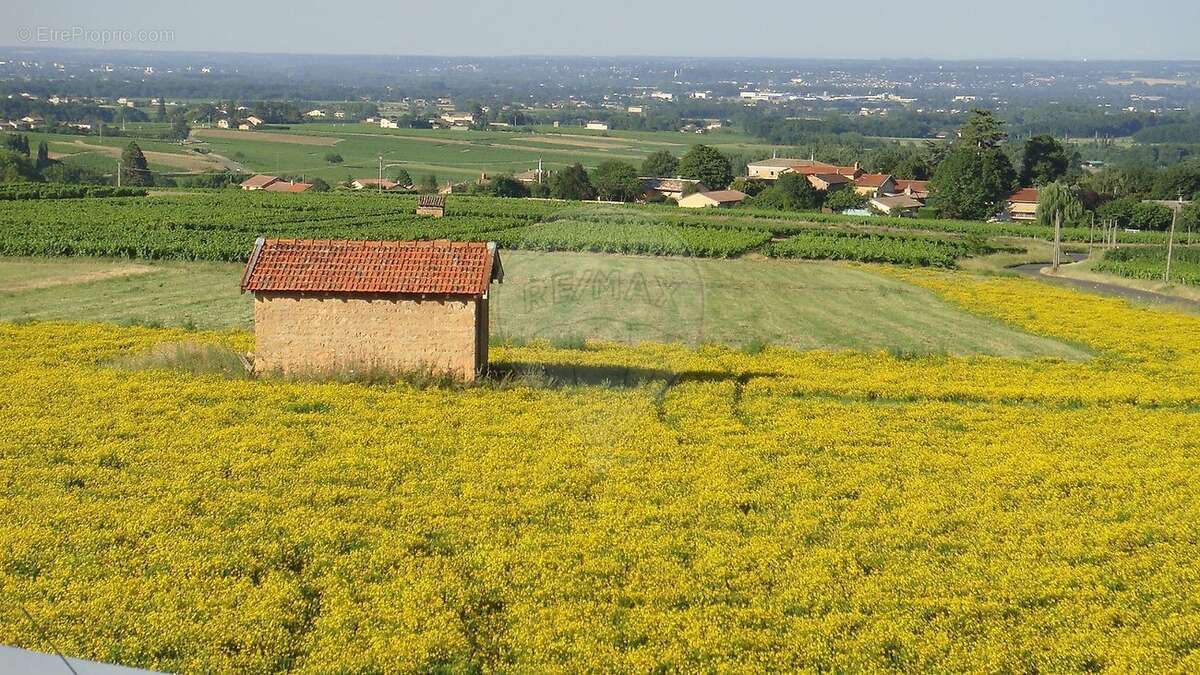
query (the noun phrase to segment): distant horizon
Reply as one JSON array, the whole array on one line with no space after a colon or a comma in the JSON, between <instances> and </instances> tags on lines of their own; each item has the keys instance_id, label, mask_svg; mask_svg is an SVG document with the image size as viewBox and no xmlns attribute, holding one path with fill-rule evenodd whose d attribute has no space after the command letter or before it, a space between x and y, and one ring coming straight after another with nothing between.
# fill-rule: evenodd
<instances>
[{"instance_id":1,"label":"distant horizon","mask_svg":"<svg viewBox=\"0 0 1200 675\"><path fill-rule=\"evenodd\" d=\"M877 57L855 56L845 57L813 56L733 55L659 54L614 53L610 54L560 53L528 53L494 54L331 52L305 51L261 51L230 49L198 49L107 47L82 47L45 45L24 43L16 44L0 43L1 50L55 51L85 53L104 53L134 55L151 54L278 57L412 58L459 60L483 59L487 60L560 58L567 59L664 59L728 61L746 60L794 62L847 62L868 63L877 62L946 63L1008 63L1120 64L1127 63L1200 64L1200 57L1180 58L1062 58L1007 56L977 57Z\"/></svg>"},{"instance_id":2,"label":"distant horizon","mask_svg":"<svg viewBox=\"0 0 1200 675\"><path fill-rule=\"evenodd\" d=\"M438 4L390 4L349 12L342 6L316 0L294 0L282 14L276 6L247 4L223 13L139 0L106 6L80 0L62 0L52 4L11 4L0 9L0 44L7 48L27 46L72 47L194 53L337 56L390 56L419 55L448 58L534 57L931 60L954 61L1020 60L1037 61L1200 61L1200 43L1193 34L1200 21L1200 3L1177 0L1151 0L1136 9L1108 2L1011 0L1001 5L964 6L954 0L912 0L871 16L858 16L841 6L804 6L781 0L763 0L752 6L732 8L715 0L694 0L684 8L613 0L602 7L570 6L548 0L527 0L517 8L479 0L460 0L450 12Z\"/></svg>"}]
</instances>

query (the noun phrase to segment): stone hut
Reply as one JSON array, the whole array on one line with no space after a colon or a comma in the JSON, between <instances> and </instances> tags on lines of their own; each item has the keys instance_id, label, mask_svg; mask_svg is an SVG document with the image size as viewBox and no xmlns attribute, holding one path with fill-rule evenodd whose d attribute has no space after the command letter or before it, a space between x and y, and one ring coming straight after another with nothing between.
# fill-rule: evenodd
<instances>
[{"instance_id":1,"label":"stone hut","mask_svg":"<svg viewBox=\"0 0 1200 675\"><path fill-rule=\"evenodd\" d=\"M430 216L440 218L444 216L445 212L445 195L432 195L419 195L416 215L423 216Z\"/></svg>"},{"instance_id":2,"label":"stone hut","mask_svg":"<svg viewBox=\"0 0 1200 675\"><path fill-rule=\"evenodd\" d=\"M504 278L496 243L435 241L259 240L255 244L241 283L241 291L254 293L255 345L254 370L284 374L333 374L353 372L426 370L470 381L486 369L488 361L488 302L490 283Z\"/></svg>"}]
</instances>

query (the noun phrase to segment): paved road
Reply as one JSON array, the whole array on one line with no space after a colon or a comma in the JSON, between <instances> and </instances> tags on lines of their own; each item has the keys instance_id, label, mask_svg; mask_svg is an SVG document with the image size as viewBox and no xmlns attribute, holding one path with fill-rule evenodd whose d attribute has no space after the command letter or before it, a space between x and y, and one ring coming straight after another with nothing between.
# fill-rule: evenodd
<instances>
[{"instance_id":1,"label":"paved road","mask_svg":"<svg viewBox=\"0 0 1200 675\"><path fill-rule=\"evenodd\" d=\"M1135 302L1157 306L1195 311L1200 311L1200 301L1171 296L1160 293L1130 288L1114 284L1043 274L1042 270L1048 267L1050 262L1019 265L1009 268L1020 274L1050 283L1066 286L1082 290L1121 298ZM1070 262L1080 262L1087 259L1087 255L1080 253L1063 253Z\"/></svg>"}]
</instances>

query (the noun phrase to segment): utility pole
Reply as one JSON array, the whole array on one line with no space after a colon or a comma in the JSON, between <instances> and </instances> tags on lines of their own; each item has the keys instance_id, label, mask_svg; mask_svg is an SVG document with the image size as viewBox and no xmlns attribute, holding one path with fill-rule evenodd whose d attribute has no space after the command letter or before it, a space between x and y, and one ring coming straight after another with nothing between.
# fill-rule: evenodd
<instances>
[{"instance_id":1,"label":"utility pole","mask_svg":"<svg viewBox=\"0 0 1200 675\"><path fill-rule=\"evenodd\" d=\"M383 171L383 167L382 154L378 154L379 168L379 181L377 184L378 192L380 195L382 191Z\"/></svg>"},{"instance_id":2,"label":"utility pole","mask_svg":"<svg viewBox=\"0 0 1200 675\"><path fill-rule=\"evenodd\" d=\"M1179 214L1183 206L1182 194L1180 194L1178 203L1173 209L1173 214L1172 221L1168 243L1167 256L1164 278L1164 283L1170 284L1170 276L1173 253L1173 244L1175 232Z\"/></svg>"},{"instance_id":3,"label":"utility pole","mask_svg":"<svg viewBox=\"0 0 1200 675\"><path fill-rule=\"evenodd\" d=\"M1090 214L1089 239L1088 258L1091 259L1093 252L1093 246L1095 222L1095 212L1091 210Z\"/></svg>"},{"instance_id":4,"label":"utility pole","mask_svg":"<svg viewBox=\"0 0 1200 675\"><path fill-rule=\"evenodd\" d=\"M122 164L120 160L117 160L116 186L119 188L121 187L121 182Z\"/></svg>"}]
</instances>

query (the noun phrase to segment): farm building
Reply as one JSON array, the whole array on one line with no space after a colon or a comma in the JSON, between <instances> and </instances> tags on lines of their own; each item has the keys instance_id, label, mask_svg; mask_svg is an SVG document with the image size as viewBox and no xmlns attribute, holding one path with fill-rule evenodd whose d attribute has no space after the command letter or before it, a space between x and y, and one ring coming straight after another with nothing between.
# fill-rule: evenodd
<instances>
[{"instance_id":1,"label":"farm building","mask_svg":"<svg viewBox=\"0 0 1200 675\"><path fill-rule=\"evenodd\" d=\"M704 192L709 190L708 186L699 180L676 178L640 177L643 187L643 196L648 199L657 194L676 201L683 197L685 191L698 192Z\"/></svg>"},{"instance_id":2,"label":"farm building","mask_svg":"<svg viewBox=\"0 0 1200 675\"><path fill-rule=\"evenodd\" d=\"M1037 205L1040 193L1037 188L1023 187L1008 196L1005 201L1005 210L1010 219L1014 221L1031 221L1036 220Z\"/></svg>"},{"instance_id":3,"label":"farm building","mask_svg":"<svg viewBox=\"0 0 1200 675\"><path fill-rule=\"evenodd\" d=\"M276 180L262 189L267 192L276 192L297 193L304 192L313 187L313 184L303 182Z\"/></svg>"},{"instance_id":4,"label":"farm building","mask_svg":"<svg viewBox=\"0 0 1200 675\"><path fill-rule=\"evenodd\" d=\"M869 202L870 206L881 213L891 216L915 216L924 205L921 201L903 194L872 197Z\"/></svg>"},{"instance_id":5,"label":"farm building","mask_svg":"<svg viewBox=\"0 0 1200 675\"><path fill-rule=\"evenodd\" d=\"M421 195L418 199L418 204L416 210L416 215L423 216L430 216L440 218L445 215L445 195Z\"/></svg>"},{"instance_id":6,"label":"farm building","mask_svg":"<svg viewBox=\"0 0 1200 675\"><path fill-rule=\"evenodd\" d=\"M259 190L264 189L273 184L280 181L278 177L266 175L254 175L244 181L240 184L241 189L246 190Z\"/></svg>"},{"instance_id":7,"label":"farm building","mask_svg":"<svg viewBox=\"0 0 1200 675\"><path fill-rule=\"evenodd\" d=\"M359 178L354 180L350 183L350 187L355 190L361 190L371 188L376 189L391 190L398 187L398 183L388 179L370 178Z\"/></svg>"},{"instance_id":8,"label":"farm building","mask_svg":"<svg viewBox=\"0 0 1200 675\"><path fill-rule=\"evenodd\" d=\"M491 282L503 280L503 271L495 243L434 241L415 242L290 240L260 240L256 242L241 283L241 291L253 293L256 344L254 358L255 371L288 374L329 374L378 370L397 372L427 370L472 381L488 363L488 296Z\"/></svg>"},{"instance_id":9,"label":"farm building","mask_svg":"<svg viewBox=\"0 0 1200 675\"><path fill-rule=\"evenodd\" d=\"M853 180L853 188L857 194L870 198L892 194L899 192L894 177L888 174L861 174Z\"/></svg>"},{"instance_id":10,"label":"farm building","mask_svg":"<svg viewBox=\"0 0 1200 675\"><path fill-rule=\"evenodd\" d=\"M685 208L730 207L737 205L747 198L746 194L736 190L723 190L708 192L698 192L678 200L678 206Z\"/></svg>"}]
</instances>

